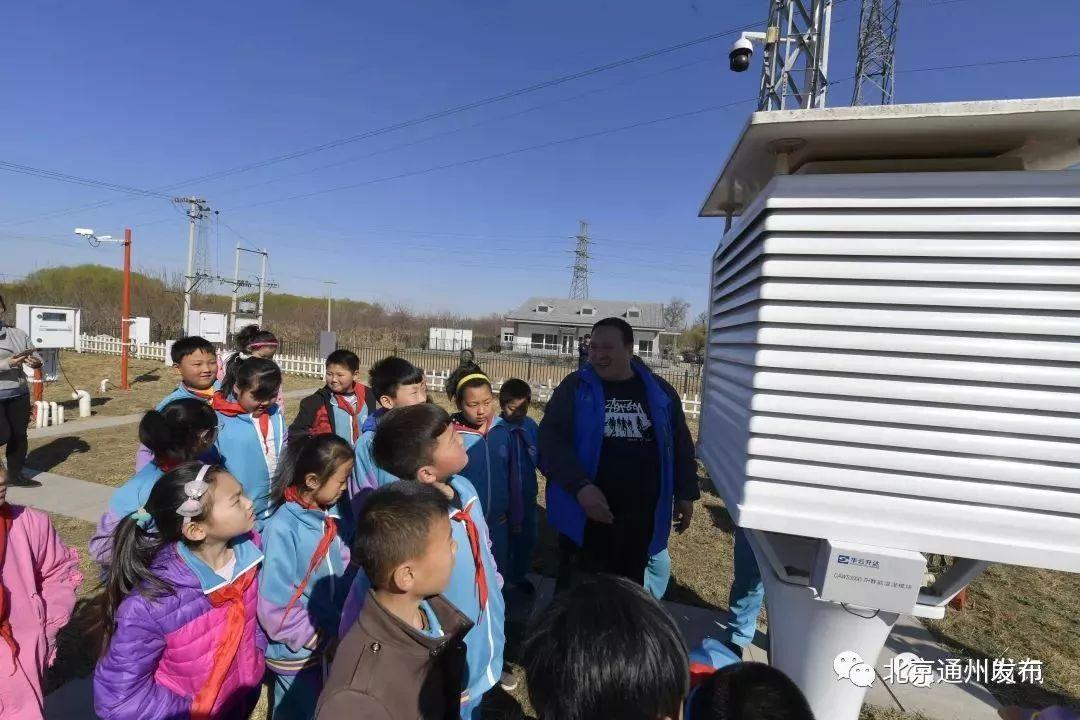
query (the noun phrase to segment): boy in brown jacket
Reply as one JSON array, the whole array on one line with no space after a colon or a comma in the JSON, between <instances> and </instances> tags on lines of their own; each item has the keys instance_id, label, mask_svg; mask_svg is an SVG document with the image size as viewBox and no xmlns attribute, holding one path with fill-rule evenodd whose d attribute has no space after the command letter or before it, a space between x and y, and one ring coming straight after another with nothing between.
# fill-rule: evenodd
<instances>
[{"instance_id":1,"label":"boy in brown jacket","mask_svg":"<svg viewBox=\"0 0 1080 720\"><path fill-rule=\"evenodd\" d=\"M355 553L372 585L358 620L342 641L317 707L317 720L364 718L368 720L448 720L459 716L460 695L465 673L466 650L463 638L473 623L440 594L449 585L456 546L451 533L449 500L433 486L401 481L371 492L358 519Z\"/></svg>"}]
</instances>

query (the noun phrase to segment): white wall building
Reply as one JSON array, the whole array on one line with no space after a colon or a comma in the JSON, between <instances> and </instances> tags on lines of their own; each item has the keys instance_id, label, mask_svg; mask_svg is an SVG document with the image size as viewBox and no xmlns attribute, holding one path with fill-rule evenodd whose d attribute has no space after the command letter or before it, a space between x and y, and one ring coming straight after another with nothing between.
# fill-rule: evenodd
<instances>
[{"instance_id":1,"label":"white wall building","mask_svg":"<svg viewBox=\"0 0 1080 720\"><path fill-rule=\"evenodd\" d=\"M596 322L607 317L618 317L628 322L634 330L634 352L644 358L659 357L661 334L673 334L664 327L663 305L659 303L629 301L532 297L506 316L507 326L502 329L501 344L505 350L524 353L556 355L576 355L580 338L589 333Z\"/></svg>"}]
</instances>

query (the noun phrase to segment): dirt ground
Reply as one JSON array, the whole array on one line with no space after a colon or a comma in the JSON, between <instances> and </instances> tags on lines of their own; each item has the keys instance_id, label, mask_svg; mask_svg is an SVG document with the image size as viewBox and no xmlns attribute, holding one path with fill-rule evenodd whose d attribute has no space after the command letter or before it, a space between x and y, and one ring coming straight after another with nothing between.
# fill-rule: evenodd
<instances>
[{"instance_id":1,"label":"dirt ground","mask_svg":"<svg viewBox=\"0 0 1080 720\"><path fill-rule=\"evenodd\" d=\"M982 659L1029 657L1044 660L1044 685L991 685L990 690L1003 702L1038 708L1060 703L1080 710L1080 632L1076 624L1080 609L1080 574L1071 574L995 564L969 587L970 608L963 611L949 610L944 620L927 622L937 639L958 656ZM726 608L732 569L732 523L719 497L712 493L705 479L703 496L688 532L671 540L673 576L666 599L718 610ZM28 466L89 480L117 486L130 477L137 442L134 425L34 441ZM77 621L64 631L60 658L48 676L49 687L56 687L66 679L91 673L95 656L83 622L94 616L90 606L98 578L87 557L86 548L93 526L77 520L54 516L54 521L67 542L81 551L85 580L80 591L85 598L78 608ZM104 414L126 414L150 407L176 383L166 367L150 362L138 371L151 378L137 383L129 396L111 390L95 409ZM116 364L117 358L83 355L70 357L64 365L72 381L85 383ZM523 681L512 697L501 693L487 719L500 720L520 717L521 708L529 710ZM555 544L551 529L544 527L535 565L538 572L555 573ZM860 720L919 720L919 716L866 707ZM287 387L311 387L316 380L288 377ZM433 395L433 400L450 409L444 394ZM542 418L542 407L534 406L530 414Z\"/></svg>"}]
</instances>

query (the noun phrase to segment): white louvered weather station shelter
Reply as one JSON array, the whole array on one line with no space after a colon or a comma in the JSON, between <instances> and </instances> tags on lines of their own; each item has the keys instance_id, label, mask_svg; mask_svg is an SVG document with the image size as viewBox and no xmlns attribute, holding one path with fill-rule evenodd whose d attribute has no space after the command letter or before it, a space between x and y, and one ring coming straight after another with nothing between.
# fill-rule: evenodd
<instances>
[{"instance_id":1,"label":"white louvered weather station shelter","mask_svg":"<svg viewBox=\"0 0 1080 720\"><path fill-rule=\"evenodd\" d=\"M1045 99L770 112L753 114L704 204L702 217L726 217L727 229L712 260L709 288L710 322L698 452L737 525L747 528L766 582L771 660L802 685L819 717L856 718L865 691L834 676L831 659L842 650L856 650L872 665L899 612L939 617L946 602L990 561L1080 572L1080 171L1067 169L1080 163L1080 98ZM896 577L922 572L923 552L964 558L933 587L891 588Z\"/></svg>"}]
</instances>

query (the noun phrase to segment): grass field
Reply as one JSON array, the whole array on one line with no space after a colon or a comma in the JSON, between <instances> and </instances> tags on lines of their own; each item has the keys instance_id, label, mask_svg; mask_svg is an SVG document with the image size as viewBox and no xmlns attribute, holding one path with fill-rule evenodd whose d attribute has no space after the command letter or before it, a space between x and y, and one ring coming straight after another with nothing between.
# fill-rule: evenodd
<instances>
[{"instance_id":1,"label":"grass field","mask_svg":"<svg viewBox=\"0 0 1080 720\"><path fill-rule=\"evenodd\" d=\"M939 641L957 655L970 658L1029 657L1044 660L1044 686L991 684L990 689L1002 701L1036 708L1059 703L1080 710L1080 631L1075 624L1080 612L1080 575L995 564L969 587L970 608L964 611L949 610L944 620L927 623ZM698 506L690 530L672 539L673 577L667 599L713 609L725 609L732 565L732 524L721 499L707 490ZM89 481L118 485L130 477L137 442L134 425L77 434L74 424L72 435L33 442L29 467L54 471ZM70 677L87 675L93 668L94 652L88 628L97 576L84 551L93 528L87 523L54 515L54 521L67 542L81 551L85 579L77 619L61 637L61 656L47 678L50 689ZM103 413L124 414L146 409L176 384L166 367L151 362L160 371L154 379L136 383L130 397L113 390L96 409ZM92 355L68 356L65 368L72 380L97 376L118 359ZM519 706L528 709L523 682L512 698L503 694L489 716L490 720L518 717ZM542 535L536 569L549 574L554 572L554 539L550 530ZM919 716L866 707L861 720L920 720ZM310 387L316 382L308 378L288 378L287 387ZM432 397L448 408L444 394ZM533 407L532 415L542 417L542 408ZM46 394L61 392L51 386ZM294 400L289 414L296 412Z\"/></svg>"}]
</instances>

